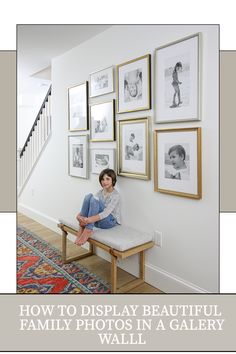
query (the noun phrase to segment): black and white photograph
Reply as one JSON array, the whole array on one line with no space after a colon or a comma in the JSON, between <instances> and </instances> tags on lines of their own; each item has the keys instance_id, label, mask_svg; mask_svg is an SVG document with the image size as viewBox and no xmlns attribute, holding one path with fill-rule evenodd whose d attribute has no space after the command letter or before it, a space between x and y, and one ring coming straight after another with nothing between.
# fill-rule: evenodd
<instances>
[{"instance_id":1,"label":"black and white photograph","mask_svg":"<svg viewBox=\"0 0 236 354\"><path fill-rule=\"evenodd\" d=\"M155 130L154 133L154 187L155 191L191 198L200 199L201 197L201 128L186 128L182 129L177 129Z\"/></svg>"},{"instance_id":2,"label":"black and white photograph","mask_svg":"<svg viewBox=\"0 0 236 354\"><path fill-rule=\"evenodd\" d=\"M79 135L77 136L68 136L68 163L69 175L72 176L84 178L88 178L88 136L86 135Z\"/></svg>"},{"instance_id":3,"label":"black and white photograph","mask_svg":"<svg viewBox=\"0 0 236 354\"><path fill-rule=\"evenodd\" d=\"M131 112L133 111L146 110L151 108L151 102L150 69L150 54L137 58L124 63L117 66L118 97L118 113Z\"/></svg>"},{"instance_id":4,"label":"black and white photograph","mask_svg":"<svg viewBox=\"0 0 236 354\"><path fill-rule=\"evenodd\" d=\"M172 122L177 121L200 120L199 113L199 80L200 73L199 66L199 48L200 34L195 35L156 49L155 56L155 85L156 93L155 97L156 111L156 123Z\"/></svg>"},{"instance_id":5,"label":"black and white photograph","mask_svg":"<svg viewBox=\"0 0 236 354\"><path fill-rule=\"evenodd\" d=\"M190 75L190 66L189 55L185 54L181 58L177 57L171 58L166 61L165 78L165 105L166 109L170 108L177 109L183 107L188 107L190 103L190 94L191 90Z\"/></svg>"},{"instance_id":6,"label":"black and white photograph","mask_svg":"<svg viewBox=\"0 0 236 354\"><path fill-rule=\"evenodd\" d=\"M84 163L83 162L83 144L73 144L72 147L72 152L73 156L72 161L73 159L73 167L83 168Z\"/></svg>"},{"instance_id":7,"label":"black and white photograph","mask_svg":"<svg viewBox=\"0 0 236 354\"><path fill-rule=\"evenodd\" d=\"M165 178L180 180L189 180L190 178L190 161L189 148L189 144L180 143L174 145L170 144L166 144L165 147Z\"/></svg>"},{"instance_id":8,"label":"black and white photograph","mask_svg":"<svg viewBox=\"0 0 236 354\"><path fill-rule=\"evenodd\" d=\"M69 129L70 131L74 131L87 130L88 128L88 82L85 82L85 83L72 87L68 89L68 97L69 119Z\"/></svg>"},{"instance_id":9,"label":"black and white photograph","mask_svg":"<svg viewBox=\"0 0 236 354\"><path fill-rule=\"evenodd\" d=\"M110 93L114 91L113 66L107 68L90 74L90 97L93 97Z\"/></svg>"},{"instance_id":10,"label":"black and white photograph","mask_svg":"<svg viewBox=\"0 0 236 354\"><path fill-rule=\"evenodd\" d=\"M118 143L118 174L129 177L144 179L149 179L149 152L148 129L148 118L142 118L136 119L122 120L118 122L118 132L119 136Z\"/></svg>"},{"instance_id":11,"label":"black and white photograph","mask_svg":"<svg viewBox=\"0 0 236 354\"><path fill-rule=\"evenodd\" d=\"M93 105L90 106L90 127L91 141L113 141L115 137L114 130L114 100L110 101Z\"/></svg>"},{"instance_id":12,"label":"black and white photograph","mask_svg":"<svg viewBox=\"0 0 236 354\"><path fill-rule=\"evenodd\" d=\"M136 69L130 72L127 72L124 77L124 101L126 102L142 100L142 69L140 68L141 69Z\"/></svg>"},{"instance_id":13,"label":"black and white photograph","mask_svg":"<svg viewBox=\"0 0 236 354\"><path fill-rule=\"evenodd\" d=\"M128 128L125 133L125 137L124 138L126 142L125 145L125 160L134 160L143 161L143 145L144 141L141 140L143 140L142 131L137 129L132 129L131 132Z\"/></svg>"},{"instance_id":14,"label":"black and white photograph","mask_svg":"<svg viewBox=\"0 0 236 354\"><path fill-rule=\"evenodd\" d=\"M111 169L115 170L115 156L114 149L107 149L103 148L105 149L92 149L91 152L92 169L92 173L96 174L100 174L101 171L108 168Z\"/></svg>"}]
</instances>

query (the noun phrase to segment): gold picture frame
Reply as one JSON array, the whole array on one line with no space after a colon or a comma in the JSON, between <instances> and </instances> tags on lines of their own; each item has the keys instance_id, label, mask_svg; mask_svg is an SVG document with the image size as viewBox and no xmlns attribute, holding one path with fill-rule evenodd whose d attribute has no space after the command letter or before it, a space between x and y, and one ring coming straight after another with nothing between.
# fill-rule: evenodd
<instances>
[{"instance_id":1,"label":"gold picture frame","mask_svg":"<svg viewBox=\"0 0 236 354\"><path fill-rule=\"evenodd\" d=\"M68 88L68 130L72 132L73 131L84 131L89 129L88 98L88 81L84 81L86 82Z\"/></svg>"},{"instance_id":2,"label":"gold picture frame","mask_svg":"<svg viewBox=\"0 0 236 354\"><path fill-rule=\"evenodd\" d=\"M115 100L101 102L96 104L90 105L90 141L95 142L110 142L115 140Z\"/></svg>"},{"instance_id":3,"label":"gold picture frame","mask_svg":"<svg viewBox=\"0 0 236 354\"><path fill-rule=\"evenodd\" d=\"M148 180L150 179L150 160L149 137L149 117L143 118L137 118L117 121L117 126L118 146L117 151L118 171L118 175L133 178Z\"/></svg>"},{"instance_id":4,"label":"gold picture frame","mask_svg":"<svg viewBox=\"0 0 236 354\"><path fill-rule=\"evenodd\" d=\"M158 192L184 197L196 199L202 199L202 173L201 150L201 127L195 127L193 128L187 128L154 130L154 190Z\"/></svg>"},{"instance_id":5,"label":"gold picture frame","mask_svg":"<svg viewBox=\"0 0 236 354\"><path fill-rule=\"evenodd\" d=\"M159 47L155 49L154 64L154 78L155 100L155 123L183 122L186 121L197 121L201 120L201 52L202 34L199 32Z\"/></svg>"},{"instance_id":6,"label":"gold picture frame","mask_svg":"<svg viewBox=\"0 0 236 354\"><path fill-rule=\"evenodd\" d=\"M117 75L117 98L118 96L117 105L117 113L121 113L138 111L151 109L151 54L145 55L118 65L116 71Z\"/></svg>"}]
</instances>

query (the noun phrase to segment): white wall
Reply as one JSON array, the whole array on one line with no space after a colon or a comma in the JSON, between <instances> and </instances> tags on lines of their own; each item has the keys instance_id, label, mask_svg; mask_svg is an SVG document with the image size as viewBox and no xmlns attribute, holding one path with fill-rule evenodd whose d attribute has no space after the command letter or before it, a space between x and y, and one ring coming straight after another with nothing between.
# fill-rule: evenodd
<instances>
[{"instance_id":1,"label":"white wall","mask_svg":"<svg viewBox=\"0 0 236 354\"><path fill-rule=\"evenodd\" d=\"M122 177L118 178L118 188L121 194L123 223L152 234L156 230L163 232L163 243L162 248L155 247L147 252L146 265L146 281L168 292L218 292L218 204L219 198L218 163L219 157L218 122L218 26L149 26L115 26L100 34L52 61L52 84L53 88L52 105L53 124L51 139L20 198L20 210L56 230L56 221L62 217L72 222L81 205L83 197L87 192L95 192L99 187L97 175L90 174L88 181L68 176L67 141L68 133L67 88L87 80L90 73L111 65L115 65L148 53L152 54L152 89L154 77L153 65L155 48L181 38L198 32L202 32L202 121L158 125L153 123L154 109L147 111L117 115L117 119L124 118L151 116L151 128L150 134L151 150L151 181L143 181ZM202 200L183 198L154 192L153 177L153 140L151 132L156 128L195 127L202 126L202 185L203 195ZM130 271L137 272L136 256L122 264ZM91 99L90 104L117 97L115 93ZM152 106L154 107L155 92L152 93ZM100 147L108 146L106 143L95 144ZM115 146L115 143L110 143L109 146Z\"/></svg>"}]
</instances>

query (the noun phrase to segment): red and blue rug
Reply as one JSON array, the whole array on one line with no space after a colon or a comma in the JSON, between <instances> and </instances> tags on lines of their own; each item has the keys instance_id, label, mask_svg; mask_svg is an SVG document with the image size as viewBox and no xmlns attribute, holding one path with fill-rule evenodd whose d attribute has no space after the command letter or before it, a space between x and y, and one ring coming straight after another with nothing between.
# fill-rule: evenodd
<instances>
[{"instance_id":1,"label":"red and blue rug","mask_svg":"<svg viewBox=\"0 0 236 354\"><path fill-rule=\"evenodd\" d=\"M54 247L31 232L20 226L17 230L17 293L30 294L97 294L110 293L110 289L107 283L90 272L78 263L73 262L63 265L60 252Z\"/></svg>"}]
</instances>

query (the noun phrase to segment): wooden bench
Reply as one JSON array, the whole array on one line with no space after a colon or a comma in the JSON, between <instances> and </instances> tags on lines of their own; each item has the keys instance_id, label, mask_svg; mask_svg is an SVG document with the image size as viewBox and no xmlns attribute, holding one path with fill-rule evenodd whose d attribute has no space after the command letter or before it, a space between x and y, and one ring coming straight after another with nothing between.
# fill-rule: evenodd
<instances>
[{"instance_id":1,"label":"wooden bench","mask_svg":"<svg viewBox=\"0 0 236 354\"><path fill-rule=\"evenodd\" d=\"M62 230L62 260L64 264L90 256L94 254L94 246L98 247L109 253L111 256L111 293L125 293L145 282L145 250L149 249L154 246L154 243L151 236L146 234L146 235L128 227L119 225L110 229L95 229L92 237L88 239L89 245L89 249L87 252L76 257L67 258L66 252L67 248L67 239L68 233L76 235L78 227L63 221L59 221L58 227ZM126 284L119 288L117 288L117 259L124 259L135 254L139 254L139 277Z\"/></svg>"}]
</instances>

